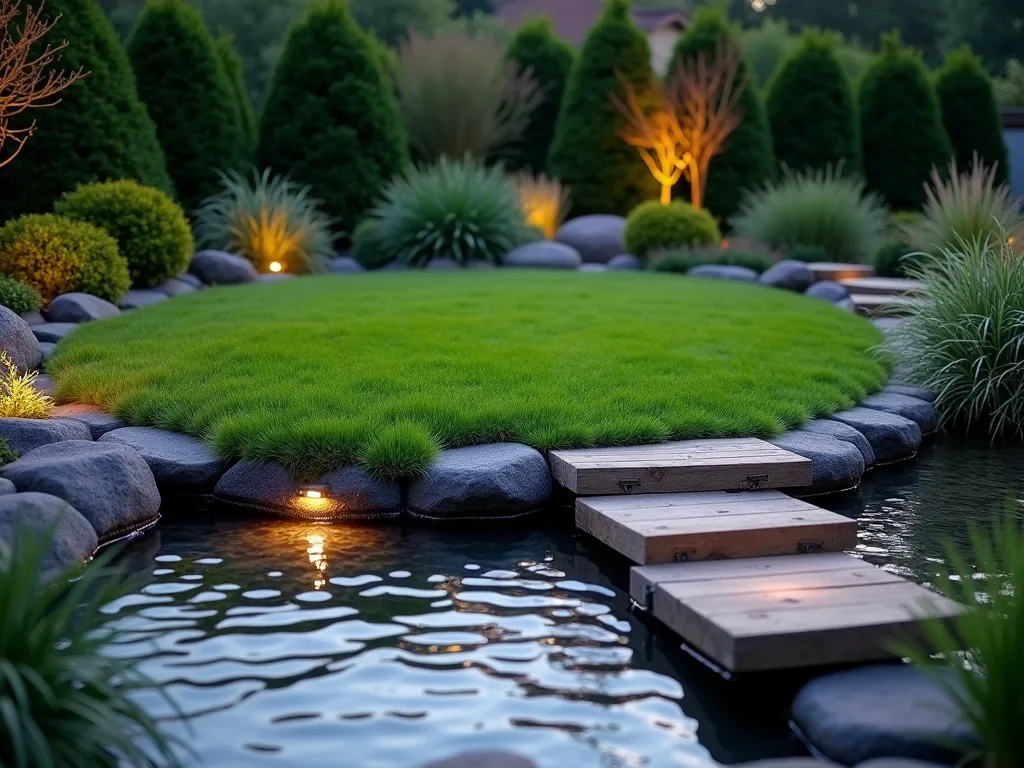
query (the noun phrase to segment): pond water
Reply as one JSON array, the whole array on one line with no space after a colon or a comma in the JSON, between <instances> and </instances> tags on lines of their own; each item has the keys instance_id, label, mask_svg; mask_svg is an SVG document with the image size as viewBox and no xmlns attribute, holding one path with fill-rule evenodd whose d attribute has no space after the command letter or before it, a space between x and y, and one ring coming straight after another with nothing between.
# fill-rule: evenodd
<instances>
[{"instance_id":1,"label":"pond water","mask_svg":"<svg viewBox=\"0 0 1024 768\"><path fill-rule=\"evenodd\" d=\"M140 578L140 588L108 609L119 635L110 652L141 659L142 670L163 683L189 722L169 726L195 750L196 764L220 767L323 764L345 768L413 768L433 759L472 748L506 748L527 754L543 768L705 765L802 753L786 728L786 708L804 677L792 674L726 682L682 651L674 635L631 610L626 592L627 563L573 531L569 509L553 509L515 527L463 530L395 524L376 528L310 524L197 508L168 511L158 530L131 546L122 559ZM873 562L928 583L947 536L963 542L966 520L985 521L1006 503L1024 504L1024 448L942 441L929 445L915 462L871 473L858 493L831 500L826 506L861 519L861 554ZM146 702L155 714L170 716L169 705L155 698Z\"/></svg>"}]
</instances>

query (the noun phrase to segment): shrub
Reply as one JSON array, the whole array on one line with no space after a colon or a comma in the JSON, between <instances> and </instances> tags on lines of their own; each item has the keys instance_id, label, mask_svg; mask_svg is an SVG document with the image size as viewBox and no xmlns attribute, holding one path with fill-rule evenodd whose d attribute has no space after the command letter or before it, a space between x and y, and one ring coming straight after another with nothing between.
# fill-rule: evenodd
<instances>
[{"instance_id":1,"label":"shrub","mask_svg":"<svg viewBox=\"0 0 1024 768\"><path fill-rule=\"evenodd\" d=\"M116 240L103 230L85 222L71 220L51 214L30 214L6 223L0 230L0 273L19 280L37 291L44 307L57 295L75 291L86 292L116 303L131 284L127 264L118 249Z\"/></svg>"},{"instance_id":2,"label":"shrub","mask_svg":"<svg viewBox=\"0 0 1024 768\"><path fill-rule=\"evenodd\" d=\"M806 173L787 172L782 180L747 194L733 223L735 234L754 239L781 250L790 251L796 246L817 246L827 251L832 261L851 262L867 262L886 231L887 213L878 196L865 193L864 183L830 168Z\"/></svg>"},{"instance_id":3,"label":"shrub","mask_svg":"<svg viewBox=\"0 0 1024 768\"><path fill-rule=\"evenodd\" d=\"M1024 107L1024 63L1017 59L1010 59L1006 65L1006 77L998 79L994 84L997 100L1001 107Z\"/></svg>"},{"instance_id":4,"label":"shrub","mask_svg":"<svg viewBox=\"0 0 1024 768\"><path fill-rule=\"evenodd\" d=\"M35 289L16 279L0 275L0 304L18 314L22 314L38 310L41 302L40 296Z\"/></svg>"},{"instance_id":5,"label":"shrub","mask_svg":"<svg viewBox=\"0 0 1024 768\"><path fill-rule=\"evenodd\" d=\"M833 259L828 249L820 245L806 244L799 243L789 248L787 255L789 259L807 263L822 262L827 262Z\"/></svg>"},{"instance_id":6,"label":"shrub","mask_svg":"<svg viewBox=\"0 0 1024 768\"><path fill-rule=\"evenodd\" d=\"M179 274L186 268L194 251L194 244L189 224L180 207L158 189L143 186L133 181L123 180L82 185L72 192L66 193L53 207L58 215L92 224L104 230L117 240L119 251L126 261L133 286L141 288L151 287Z\"/></svg>"},{"instance_id":7,"label":"shrub","mask_svg":"<svg viewBox=\"0 0 1024 768\"><path fill-rule=\"evenodd\" d=\"M587 35L568 80L549 155L548 171L573 189L573 214L624 214L641 202L657 195L657 184L637 152L620 138L620 131L626 126L626 119L611 102L610 94L624 95L620 76L642 94L649 88L653 76L650 60L651 55L646 36L629 17L629 0L609 0L603 14Z\"/></svg>"},{"instance_id":8,"label":"shrub","mask_svg":"<svg viewBox=\"0 0 1024 768\"><path fill-rule=\"evenodd\" d=\"M246 142L237 105L237 98L222 62L216 44L198 11L184 0L148 0L126 47L133 66L140 96L156 126L157 132L178 197L185 209L190 212L198 206L201 200L215 191L217 184L217 170L241 167L245 162Z\"/></svg>"},{"instance_id":9,"label":"shrub","mask_svg":"<svg viewBox=\"0 0 1024 768\"><path fill-rule=\"evenodd\" d=\"M891 209L917 210L925 203L924 186L933 167L944 168L952 153L948 137L942 125L937 96L918 53L901 47L898 35L894 33L883 37L881 52L872 63L861 80L858 93L864 169L869 189L879 193Z\"/></svg>"},{"instance_id":10,"label":"shrub","mask_svg":"<svg viewBox=\"0 0 1024 768\"><path fill-rule=\"evenodd\" d=\"M61 93L61 103L52 109L37 110L14 121L37 119L37 132L18 157L16 169L17 178L32 182L19 184L17 194L0 193L0 222L24 213L48 212L61 194L84 182L114 178L132 178L170 192L172 188L154 126L137 94L130 65L113 29L95 0L49 0L38 9L42 19L51 21L60 16L58 34L72 42L62 53L60 67L68 72L83 67L90 74Z\"/></svg>"},{"instance_id":11,"label":"shrub","mask_svg":"<svg viewBox=\"0 0 1024 768\"><path fill-rule=\"evenodd\" d=\"M221 34L216 41L216 49L230 85L238 121L244 142L242 157L249 163L256 144L256 121L252 104L243 76L243 62L235 48L231 34Z\"/></svg>"},{"instance_id":12,"label":"shrub","mask_svg":"<svg viewBox=\"0 0 1024 768\"><path fill-rule=\"evenodd\" d=\"M18 459L18 455L10 446L6 438L0 437L0 466L4 466Z\"/></svg>"},{"instance_id":13,"label":"shrub","mask_svg":"<svg viewBox=\"0 0 1024 768\"><path fill-rule=\"evenodd\" d=\"M711 160L704 204L718 220L727 221L736 213L745 190L755 188L774 178L776 165L772 147L771 133L761 96L754 85L750 82L739 100L738 107L745 117L729 138L725 152ZM723 39L734 45L740 45L739 31L730 27L722 10L714 6L702 6L695 15L691 27L678 39L673 55L672 70L682 57L693 57L702 52L710 56ZM739 82L749 78L749 69L745 61L737 75Z\"/></svg>"},{"instance_id":14,"label":"shrub","mask_svg":"<svg viewBox=\"0 0 1024 768\"><path fill-rule=\"evenodd\" d=\"M520 141L514 144L509 156L512 168L528 169L539 174L544 172L568 78L576 58L576 49L566 41L556 36L551 21L547 16L523 23L515 33L506 52L506 59L515 63L535 80L541 90L541 101L534 109Z\"/></svg>"},{"instance_id":15,"label":"shrub","mask_svg":"<svg viewBox=\"0 0 1024 768\"><path fill-rule=\"evenodd\" d=\"M343 231L350 231L373 203L385 183L408 164L407 147L393 92L385 77L379 46L355 24L343 0L316 0L290 28L263 108L257 157L258 166L282 171L298 183L311 185L323 202L324 209Z\"/></svg>"},{"instance_id":16,"label":"shrub","mask_svg":"<svg viewBox=\"0 0 1024 768\"><path fill-rule=\"evenodd\" d=\"M939 101L944 126L951 140L955 160L960 167L966 168L978 157L985 166L995 169L994 178L997 183L1007 183L1009 176L1009 164L1008 151L1003 136L1001 112L997 104L992 81L980 61L967 46L950 52L935 76L935 86Z\"/></svg>"},{"instance_id":17,"label":"shrub","mask_svg":"<svg viewBox=\"0 0 1024 768\"><path fill-rule=\"evenodd\" d=\"M48 419L53 412L54 400L34 387L38 375L36 371L19 372L8 356L6 351L0 351L0 418Z\"/></svg>"},{"instance_id":18,"label":"shrub","mask_svg":"<svg viewBox=\"0 0 1024 768\"><path fill-rule=\"evenodd\" d=\"M166 738L138 701L141 696L153 697L177 714L177 707L129 661L103 651L114 637L104 607L129 593L134 584L109 568L117 552L109 549L81 574L77 565L61 573L46 572L51 568L50 547L57 546L55 531L37 532L27 522L15 528L13 540L0 545L0 669L0 694L4 727L0 729L0 764L7 766L129 766L139 768L160 765L170 768L181 765Z\"/></svg>"},{"instance_id":19,"label":"shrub","mask_svg":"<svg viewBox=\"0 0 1024 768\"><path fill-rule=\"evenodd\" d=\"M858 173L861 167L860 142L855 100L850 83L835 53L835 36L812 30L805 34L801 43L783 63L768 86L766 104L776 158L781 165L792 170L820 169L841 164L848 171Z\"/></svg>"},{"instance_id":20,"label":"shrub","mask_svg":"<svg viewBox=\"0 0 1024 768\"><path fill-rule=\"evenodd\" d=\"M558 179L550 179L542 174L535 176L528 172L521 172L516 178L521 206L528 225L537 228L545 239L553 239L559 227L566 218L570 205L570 190L562 185Z\"/></svg>"},{"instance_id":21,"label":"shrub","mask_svg":"<svg viewBox=\"0 0 1024 768\"><path fill-rule=\"evenodd\" d=\"M904 366L907 379L936 393L935 408L942 424L956 423L979 428L994 439L1006 434L1024 438L1024 261L1001 233L994 237L955 240L908 268L910 276L924 282L927 300L900 323L893 337L893 348Z\"/></svg>"},{"instance_id":22,"label":"shrub","mask_svg":"<svg viewBox=\"0 0 1024 768\"><path fill-rule=\"evenodd\" d=\"M873 265L877 276L884 277L904 278L908 276L909 267L917 260L914 249L903 239L891 239L883 243L876 249L873 259Z\"/></svg>"},{"instance_id":23,"label":"shrub","mask_svg":"<svg viewBox=\"0 0 1024 768\"><path fill-rule=\"evenodd\" d=\"M651 267L654 271L686 273L694 267L706 265L718 265L741 266L760 272L765 271L777 261L777 257L764 252L734 248L721 248L709 247L705 248L667 251L654 258Z\"/></svg>"},{"instance_id":24,"label":"shrub","mask_svg":"<svg viewBox=\"0 0 1024 768\"><path fill-rule=\"evenodd\" d=\"M352 235L352 256L360 265L369 270L381 268L391 262L392 258L384 250L381 239L380 230L380 220L368 216L358 225Z\"/></svg>"},{"instance_id":25,"label":"shrub","mask_svg":"<svg viewBox=\"0 0 1024 768\"><path fill-rule=\"evenodd\" d=\"M657 201L648 201L637 206L629 214L624 235L625 245L628 252L642 259L646 258L651 251L715 244L721 240L721 235L714 219L706 210L694 208L687 203L678 200L665 206Z\"/></svg>"},{"instance_id":26,"label":"shrub","mask_svg":"<svg viewBox=\"0 0 1024 768\"><path fill-rule=\"evenodd\" d=\"M411 265L424 266L434 258L448 257L464 265L478 259L500 264L505 255L527 239L527 229L519 204L517 187L500 167L484 167L470 160L454 162L443 157L435 166L414 168L392 181L382 194L382 199L372 212L379 221L381 246L389 260L398 260Z\"/></svg>"}]
</instances>

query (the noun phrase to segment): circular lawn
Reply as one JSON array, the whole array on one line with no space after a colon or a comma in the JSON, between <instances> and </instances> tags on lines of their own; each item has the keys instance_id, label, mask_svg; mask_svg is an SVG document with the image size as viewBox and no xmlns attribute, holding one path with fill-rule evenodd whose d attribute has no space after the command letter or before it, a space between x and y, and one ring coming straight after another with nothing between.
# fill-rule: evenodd
<instances>
[{"instance_id":1,"label":"circular lawn","mask_svg":"<svg viewBox=\"0 0 1024 768\"><path fill-rule=\"evenodd\" d=\"M224 457L282 462L301 480L340 466L359 462L380 479L423 473L442 447L510 441L546 448L642 444L683 438L774 435L807 420L849 407L885 382L887 368L871 351L883 338L871 324L822 301L759 286L645 273L559 273L476 270L452 272L396 272L310 277L272 283L205 290L117 318L82 326L60 345L48 366L56 382L58 399L98 405L132 423L159 427L203 437Z\"/></svg>"}]
</instances>

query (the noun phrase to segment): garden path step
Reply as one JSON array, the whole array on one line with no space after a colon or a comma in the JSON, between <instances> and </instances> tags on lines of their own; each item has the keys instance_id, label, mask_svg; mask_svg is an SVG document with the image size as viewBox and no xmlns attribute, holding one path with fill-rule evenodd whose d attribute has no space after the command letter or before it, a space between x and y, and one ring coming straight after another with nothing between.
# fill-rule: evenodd
<instances>
[{"instance_id":1,"label":"garden path step","mask_svg":"<svg viewBox=\"0 0 1024 768\"><path fill-rule=\"evenodd\" d=\"M698 652L732 672L750 672L869 661L894 657L893 642L920 640L920 623L927 618L948 619L964 611L963 606L845 553L823 553L635 567L631 569L630 596Z\"/></svg>"},{"instance_id":2,"label":"garden path step","mask_svg":"<svg viewBox=\"0 0 1024 768\"><path fill-rule=\"evenodd\" d=\"M921 281L899 278L873 277L862 277L840 280L841 284L848 288L851 294L890 296L920 296L924 289L924 285Z\"/></svg>"},{"instance_id":3,"label":"garden path step","mask_svg":"<svg viewBox=\"0 0 1024 768\"><path fill-rule=\"evenodd\" d=\"M814 275L816 281L829 280L837 282L849 279L874 277L874 268L868 265L849 263L815 262L807 265Z\"/></svg>"},{"instance_id":4,"label":"garden path step","mask_svg":"<svg viewBox=\"0 0 1024 768\"><path fill-rule=\"evenodd\" d=\"M909 296L870 294L851 294L850 298L858 314L873 316L897 316L909 314L912 310L920 306L924 300L920 298Z\"/></svg>"},{"instance_id":5,"label":"garden path step","mask_svg":"<svg viewBox=\"0 0 1024 768\"><path fill-rule=\"evenodd\" d=\"M744 490L810 486L812 479L811 460L756 438L735 438L679 441L655 445L593 449L556 450L548 453L553 479L578 496Z\"/></svg>"}]
</instances>

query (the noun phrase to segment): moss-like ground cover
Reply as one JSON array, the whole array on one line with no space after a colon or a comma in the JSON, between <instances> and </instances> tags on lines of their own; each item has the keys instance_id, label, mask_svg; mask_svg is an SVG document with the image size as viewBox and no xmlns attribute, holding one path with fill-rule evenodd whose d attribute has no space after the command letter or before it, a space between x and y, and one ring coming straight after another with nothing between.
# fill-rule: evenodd
<instances>
[{"instance_id":1,"label":"moss-like ground cover","mask_svg":"<svg viewBox=\"0 0 1024 768\"><path fill-rule=\"evenodd\" d=\"M83 326L61 344L49 365L60 399L97 404L130 421L202 436L223 456L281 461L303 479L340 465L361 462L381 478L423 472L441 447L514 440L541 448L639 444L682 438L768 435L849 406L885 382L886 368L870 352L882 337L870 323L818 301L763 287L645 273L594 274L467 270L454 273L424 272L312 277L267 284L206 290L125 316Z\"/></svg>"}]
</instances>

